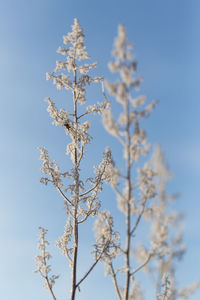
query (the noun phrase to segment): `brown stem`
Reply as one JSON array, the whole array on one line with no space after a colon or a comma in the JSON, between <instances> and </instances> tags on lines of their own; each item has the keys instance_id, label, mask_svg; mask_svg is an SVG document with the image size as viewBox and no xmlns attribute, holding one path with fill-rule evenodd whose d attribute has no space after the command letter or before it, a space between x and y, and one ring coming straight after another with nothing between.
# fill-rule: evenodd
<instances>
[{"instance_id":1,"label":"brown stem","mask_svg":"<svg viewBox=\"0 0 200 300\"><path fill-rule=\"evenodd\" d=\"M127 171L128 191L127 207L126 214L126 231L126 244L125 257L126 273L126 277L124 293L124 300L128 300L129 296L130 278L131 277L130 270L130 255L131 235L131 219L130 221L131 215L131 194L132 190L131 185L131 168L130 159L131 161L130 148L131 141L130 134L130 127L129 108L129 102L127 98L126 108L125 106L127 121L126 127L127 139Z\"/></svg>"},{"instance_id":2,"label":"brown stem","mask_svg":"<svg viewBox=\"0 0 200 300\"><path fill-rule=\"evenodd\" d=\"M110 242L110 241L111 240L107 241L103 248L102 252L101 252L96 260L90 268L83 277L77 284L76 287L80 287L78 286L83 282L93 269L101 258L105 250Z\"/></svg>"},{"instance_id":3,"label":"brown stem","mask_svg":"<svg viewBox=\"0 0 200 300\"><path fill-rule=\"evenodd\" d=\"M71 296L71 300L73 300L75 299L76 285L77 269L77 265L78 247L78 226L76 218L76 214L77 212L75 208L76 213L75 211L74 226L74 248L72 264L72 283Z\"/></svg>"},{"instance_id":4,"label":"brown stem","mask_svg":"<svg viewBox=\"0 0 200 300\"><path fill-rule=\"evenodd\" d=\"M50 285L48 277L45 277L45 279L47 283L48 287L53 299L56 300L56 298L53 292L51 285Z\"/></svg>"},{"instance_id":5,"label":"brown stem","mask_svg":"<svg viewBox=\"0 0 200 300\"><path fill-rule=\"evenodd\" d=\"M71 298L69 299L73 300L75 299L75 295L77 286L76 287L77 273L77 267L78 247L78 223L77 214L79 198L79 180L78 163L77 154L77 150L75 147L75 151L74 153L75 157L74 161L75 169L74 181L75 187L75 192L74 209L74 213L73 217L74 221L73 229L74 237L73 251L72 268L72 279ZM74 88L73 95L74 109L74 113L75 133L75 143L77 143L77 125L78 127L77 118L77 101L75 89L77 81L76 76L76 70L74 70Z\"/></svg>"},{"instance_id":6,"label":"brown stem","mask_svg":"<svg viewBox=\"0 0 200 300\"><path fill-rule=\"evenodd\" d=\"M132 276L137 272L144 267L146 266L144 265L147 265L150 260L153 256L153 255L154 254L150 253L145 262L134 270L131 274Z\"/></svg>"},{"instance_id":7,"label":"brown stem","mask_svg":"<svg viewBox=\"0 0 200 300\"><path fill-rule=\"evenodd\" d=\"M67 202L72 206L75 206L73 204L66 196L62 191L59 186L58 188L57 186L57 188L59 192L66 201Z\"/></svg>"},{"instance_id":8,"label":"brown stem","mask_svg":"<svg viewBox=\"0 0 200 300\"><path fill-rule=\"evenodd\" d=\"M100 175L100 176L97 182L92 188L85 192L80 195L80 197L82 197L93 191L93 190L97 188L101 181L104 173L105 171L105 165L104 167L101 174Z\"/></svg>"},{"instance_id":9,"label":"brown stem","mask_svg":"<svg viewBox=\"0 0 200 300\"><path fill-rule=\"evenodd\" d=\"M114 270L112 262L110 265L111 269L111 275L113 279L114 285L118 296L120 300L122 300L122 298L119 288L117 280L115 271Z\"/></svg>"},{"instance_id":10,"label":"brown stem","mask_svg":"<svg viewBox=\"0 0 200 300\"><path fill-rule=\"evenodd\" d=\"M142 210L141 210L140 214L139 214L134 226L131 231L130 233L131 235L132 236L136 229L140 221L145 209L146 199L142 206Z\"/></svg>"}]
</instances>

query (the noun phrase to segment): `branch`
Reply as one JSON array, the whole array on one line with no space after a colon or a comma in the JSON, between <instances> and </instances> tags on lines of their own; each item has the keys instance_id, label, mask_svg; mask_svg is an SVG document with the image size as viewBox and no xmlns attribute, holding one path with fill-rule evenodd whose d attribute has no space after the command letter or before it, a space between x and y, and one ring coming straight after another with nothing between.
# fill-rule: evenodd
<instances>
[{"instance_id":1,"label":"branch","mask_svg":"<svg viewBox=\"0 0 200 300\"><path fill-rule=\"evenodd\" d=\"M92 191L98 186L100 182L97 182L97 184L89 190L84 193L79 196L82 197L86 195Z\"/></svg>"},{"instance_id":2,"label":"branch","mask_svg":"<svg viewBox=\"0 0 200 300\"><path fill-rule=\"evenodd\" d=\"M65 252L64 250L65 255L68 260L70 264L71 266L72 264L72 258L70 256L68 252L69 252L71 248L69 249L68 250L65 246Z\"/></svg>"},{"instance_id":3,"label":"branch","mask_svg":"<svg viewBox=\"0 0 200 300\"><path fill-rule=\"evenodd\" d=\"M123 146L125 146L125 142L122 137L118 134L117 133L117 137Z\"/></svg>"},{"instance_id":4,"label":"branch","mask_svg":"<svg viewBox=\"0 0 200 300\"><path fill-rule=\"evenodd\" d=\"M139 215L133 228L130 233L131 237L132 236L136 229L140 221L145 209L146 200L145 200L142 206L142 209Z\"/></svg>"},{"instance_id":5,"label":"branch","mask_svg":"<svg viewBox=\"0 0 200 300\"><path fill-rule=\"evenodd\" d=\"M75 206L73 204L66 196L62 191L59 186L56 186L56 188L57 188L59 192L66 201L72 206ZM48 163L48 167L50 170L50 174L53 179L53 175L52 176L53 172L52 173L51 169L49 165ZM53 184L55 182L52 180L51 180Z\"/></svg>"},{"instance_id":6,"label":"branch","mask_svg":"<svg viewBox=\"0 0 200 300\"><path fill-rule=\"evenodd\" d=\"M88 211L85 216L82 220L78 221L78 224L80 224L86 221L89 216L91 215L92 211Z\"/></svg>"},{"instance_id":7,"label":"branch","mask_svg":"<svg viewBox=\"0 0 200 300\"><path fill-rule=\"evenodd\" d=\"M39 272L41 276L41 277L45 279L49 290L54 300L56 300L56 298L54 294L50 284L49 281L48 276L43 275L43 274L39 269Z\"/></svg>"},{"instance_id":8,"label":"branch","mask_svg":"<svg viewBox=\"0 0 200 300\"><path fill-rule=\"evenodd\" d=\"M83 153L84 145L81 145L81 153L78 160L78 166L79 166L81 161L83 157Z\"/></svg>"},{"instance_id":9,"label":"branch","mask_svg":"<svg viewBox=\"0 0 200 300\"><path fill-rule=\"evenodd\" d=\"M91 215L94 210L93 208L92 210L92 206L93 202L90 202L89 205L88 209L85 215L82 220L78 221L78 224L85 222L90 215ZM95 198L94 196L93 201Z\"/></svg>"},{"instance_id":10,"label":"branch","mask_svg":"<svg viewBox=\"0 0 200 300\"><path fill-rule=\"evenodd\" d=\"M86 112L82 114L78 117L77 116L77 120L86 115L90 113L91 112Z\"/></svg>"},{"instance_id":11,"label":"branch","mask_svg":"<svg viewBox=\"0 0 200 300\"><path fill-rule=\"evenodd\" d=\"M150 260L153 256L155 254L151 253L150 253L145 262L134 270L130 275L132 276L146 265Z\"/></svg>"},{"instance_id":12,"label":"branch","mask_svg":"<svg viewBox=\"0 0 200 300\"><path fill-rule=\"evenodd\" d=\"M96 260L92 265L85 275L84 275L80 281L76 284L76 288L79 287L79 286L87 277L96 265L101 258L106 248L110 242L110 240L108 241L107 242L104 247L98 258Z\"/></svg>"},{"instance_id":13,"label":"branch","mask_svg":"<svg viewBox=\"0 0 200 300\"><path fill-rule=\"evenodd\" d=\"M114 273L114 269L112 263L112 261L110 265L111 269L111 275L113 278L115 288L118 296L120 300L122 300L122 296L121 296L117 280L116 275L115 271Z\"/></svg>"},{"instance_id":14,"label":"branch","mask_svg":"<svg viewBox=\"0 0 200 300\"><path fill-rule=\"evenodd\" d=\"M56 298L54 294L50 284L49 281L48 276L45 276L45 279L47 283L48 287L53 299L56 300Z\"/></svg>"},{"instance_id":15,"label":"branch","mask_svg":"<svg viewBox=\"0 0 200 300\"><path fill-rule=\"evenodd\" d=\"M105 165L104 167L100 176L100 177L95 186L94 186L90 189L84 193L78 196L82 197L86 195L92 191L97 187L98 187L99 183L100 184L103 174L105 170Z\"/></svg>"},{"instance_id":16,"label":"branch","mask_svg":"<svg viewBox=\"0 0 200 300\"><path fill-rule=\"evenodd\" d=\"M116 185L113 185L113 187L115 191L120 197L125 199L123 195L121 193L117 188Z\"/></svg>"},{"instance_id":17,"label":"branch","mask_svg":"<svg viewBox=\"0 0 200 300\"><path fill-rule=\"evenodd\" d=\"M66 201L72 206L74 206L74 205L66 196L62 191L59 186L58 188L57 186L57 188L59 192Z\"/></svg>"}]
</instances>

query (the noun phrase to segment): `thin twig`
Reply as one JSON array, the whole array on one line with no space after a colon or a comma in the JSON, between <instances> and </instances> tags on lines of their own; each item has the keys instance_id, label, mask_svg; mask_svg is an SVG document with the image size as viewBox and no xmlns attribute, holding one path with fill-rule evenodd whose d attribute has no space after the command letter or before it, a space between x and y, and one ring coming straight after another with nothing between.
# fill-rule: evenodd
<instances>
[{"instance_id":1,"label":"thin twig","mask_svg":"<svg viewBox=\"0 0 200 300\"><path fill-rule=\"evenodd\" d=\"M78 196L82 197L86 195L92 191L96 188L97 188L101 181L103 174L105 170L105 165L104 167L101 174L99 179L95 186L90 189L84 193Z\"/></svg>"},{"instance_id":2,"label":"thin twig","mask_svg":"<svg viewBox=\"0 0 200 300\"><path fill-rule=\"evenodd\" d=\"M122 298L119 288L116 276L116 274L113 267L112 263L112 261L110 265L111 269L111 275L113 278L115 288L118 296L120 300L122 300Z\"/></svg>"},{"instance_id":3,"label":"thin twig","mask_svg":"<svg viewBox=\"0 0 200 300\"><path fill-rule=\"evenodd\" d=\"M141 210L140 214L139 214L134 226L130 233L132 236L135 231L140 221L145 209L146 199L142 206L142 210Z\"/></svg>"},{"instance_id":4,"label":"thin twig","mask_svg":"<svg viewBox=\"0 0 200 300\"><path fill-rule=\"evenodd\" d=\"M83 153L84 145L81 145L81 153L78 160L78 166L79 166L81 161L83 157Z\"/></svg>"},{"instance_id":5,"label":"thin twig","mask_svg":"<svg viewBox=\"0 0 200 300\"><path fill-rule=\"evenodd\" d=\"M119 196L125 200L126 200L124 196L122 194L117 188L116 185L113 185L113 187L115 191Z\"/></svg>"},{"instance_id":6,"label":"thin twig","mask_svg":"<svg viewBox=\"0 0 200 300\"><path fill-rule=\"evenodd\" d=\"M53 299L56 300L56 298L54 294L50 284L49 281L48 276L45 276L45 279L47 283L48 287Z\"/></svg>"},{"instance_id":7,"label":"thin twig","mask_svg":"<svg viewBox=\"0 0 200 300\"><path fill-rule=\"evenodd\" d=\"M58 188L57 186L57 188L59 192L66 201L72 206L74 206L74 205L66 196L62 191L59 186Z\"/></svg>"},{"instance_id":8,"label":"thin twig","mask_svg":"<svg viewBox=\"0 0 200 300\"><path fill-rule=\"evenodd\" d=\"M71 248L69 249L68 250L65 246L65 252L64 252L66 257L68 260L71 266L72 262L72 259L69 254L68 252L69 252Z\"/></svg>"},{"instance_id":9,"label":"thin twig","mask_svg":"<svg viewBox=\"0 0 200 300\"><path fill-rule=\"evenodd\" d=\"M134 270L131 274L131 276L132 276L146 265L150 260L153 256L153 255L154 254L150 253L145 262Z\"/></svg>"},{"instance_id":10,"label":"thin twig","mask_svg":"<svg viewBox=\"0 0 200 300\"><path fill-rule=\"evenodd\" d=\"M86 221L89 216L91 215L92 211L88 211L84 218L82 220L78 221L78 224L80 224Z\"/></svg>"},{"instance_id":11,"label":"thin twig","mask_svg":"<svg viewBox=\"0 0 200 300\"><path fill-rule=\"evenodd\" d=\"M82 197L86 195L92 191L98 186L100 182L97 182L97 184L89 190L84 193L79 196Z\"/></svg>"},{"instance_id":12,"label":"thin twig","mask_svg":"<svg viewBox=\"0 0 200 300\"><path fill-rule=\"evenodd\" d=\"M78 117L76 118L79 119L84 116L90 113L91 112L86 112L82 114Z\"/></svg>"},{"instance_id":13,"label":"thin twig","mask_svg":"<svg viewBox=\"0 0 200 300\"><path fill-rule=\"evenodd\" d=\"M76 285L76 288L84 281L96 265L101 258L107 246L110 242L110 239L105 245L101 253L94 263L92 265L90 268L82 278Z\"/></svg>"}]
</instances>

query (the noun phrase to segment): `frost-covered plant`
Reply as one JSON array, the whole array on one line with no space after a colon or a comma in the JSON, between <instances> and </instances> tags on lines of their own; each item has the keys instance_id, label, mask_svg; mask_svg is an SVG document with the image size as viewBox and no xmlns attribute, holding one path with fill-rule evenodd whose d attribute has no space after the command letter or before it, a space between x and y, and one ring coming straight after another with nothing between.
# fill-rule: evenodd
<instances>
[{"instance_id":1,"label":"frost-covered plant","mask_svg":"<svg viewBox=\"0 0 200 300\"><path fill-rule=\"evenodd\" d=\"M115 233L111 229L112 226L110 217L105 213L100 212L100 219L104 218L106 225L103 235L98 235L96 243L94 247L95 259L88 271L81 278L77 279L77 270L78 266L77 259L80 245L78 235L80 225L85 222L91 216L98 215L101 204L98 194L102 189L102 183L111 181L112 163L111 151L107 148L99 165L94 167L94 176L84 179L80 177L80 172L81 164L85 154L85 148L91 141L91 137L88 132L90 125L89 121L81 122L87 114L101 114L108 105L106 98L104 102L92 105L86 107L84 112L80 112L79 106L86 103L86 87L93 83L103 83L103 77L93 77L88 74L90 70L96 67L97 63L82 63L83 60L88 60L89 58L84 42L84 33L76 18L72 27L72 31L62 38L67 47L60 47L57 51L65 57L64 61L57 61L55 70L51 73L47 73L47 80L52 79L57 88L71 91L72 95L73 109L72 113L63 109L58 110L51 99L47 97L48 106L47 110L53 119L53 124L61 126L72 141L67 144L66 154L70 156L73 165L73 169L62 172L56 162L51 160L47 150L40 147L40 158L43 162L41 170L46 176L41 178L41 182L45 184L52 183L55 188L60 194L64 200L66 215L66 223L63 234L56 243L58 247L69 262L72 274L70 300L75 299L75 294L80 285L87 277L100 259L112 250L115 237ZM51 255L45 250L48 243L45 239L47 231L41 227L39 242L40 255L36 256L37 270L44 279L45 283L45 287L49 290L53 298L56 299L53 289L53 286L58 276L54 276L49 277L50 265L46 265ZM65 177L67 177L67 187L64 181Z\"/></svg>"},{"instance_id":2,"label":"frost-covered plant","mask_svg":"<svg viewBox=\"0 0 200 300\"><path fill-rule=\"evenodd\" d=\"M196 285L189 288L182 292L175 287L174 278L174 260L182 257L185 250L181 237L180 226L180 216L173 211L168 212L168 204L174 197L166 194L166 185L170 177L170 175L167 169L160 149L156 148L153 158L149 159L149 153L151 146L147 142L146 132L140 127L141 120L147 118L156 105L156 100L147 105L147 99L144 95L134 96L139 89L142 78L136 76L136 69L137 65L132 53L133 45L129 43L124 26L119 24L118 35L115 41L113 53L114 61L110 62L108 66L111 71L118 74L118 79L115 83L106 82L106 86L110 94L116 98L117 102L122 105L122 112L116 122L111 107L110 107L103 112L103 123L106 130L112 135L118 139L122 146L124 159L124 166L122 170L113 165L113 177L111 184L116 193L118 206L125 218L124 229L120 225L121 240L125 239L125 246L122 242L115 243L114 254L102 258L106 267L106 273L112 277L118 299L128 300L133 299L135 300L144 299L142 291L146 288L137 280L137 274L140 270L149 271L156 276L156 291L157 299L167 300L183 299L187 299L186 295L190 295L195 289ZM138 238L138 231L140 227L149 229L149 237L144 235ZM148 225L143 221L149 221ZM119 156L116 161L119 162Z\"/></svg>"},{"instance_id":3,"label":"frost-covered plant","mask_svg":"<svg viewBox=\"0 0 200 300\"><path fill-rule=\"evenodd\" d=\"M140 96L133 99L132 92L139 89L142 78L135 76L136 70L136 63L131 52L133 45L128 42L124 27L120 24L117 37L115 40L115 46L113 51L114 61L109 63L109 69L113 72L119 73L119 80L113 83L106 82L106 86L110 94L114 96L118 102L122 105L123 111L116 122L110 107L103 112L103 124L107 131L118 139L123 148L125 163L124 172L113 166L115 178L111 183L117 195L118 207L123 213L125 217L125 233L126 237L125 246L119 246L114 257L124 257L124 262L121 267L116 269L114 263L114 259L104 260L108 272L112 277L117 294L119 299L142 299L142 293L138 283L134 279L135 274L146 265L155 254L156 249L152 247L147 253L143 248L145 258L141 265L134 269L132 261L132 241L138 226L146 210L147 205L150 200L154 198L156 193L154 181L155 174L149 162L138 168L138 176L133 180L133 167L139 160L141 156L147 154L150 146L147 142L145 131L140 126L140 119L147 118L156 104L155 101L150 104L146 105L147 100L145 96ZM120 285L123 280L123 286Z\"/></svg>"},{"instance_id":4,"label":"frost-covered plant","mask_svg":"<svg viewBox=\"0 0 200 300\"><path fill-rule=\"evenodd\" d=\"M156 285L156 294L158 295L158 299L165 299L172 300L181 299L186 300L195 292L199 285L197 281L183 288L179 288L176 281L176 270L177 262L181 260L186 250L186 246L183 242L182 215L171 208L177 196L178 195L168 194L166 190L169 179L171 179L172 175L169 171L160 147L156 146L151 160L154 169L157 175L155 180L157 194L156 195L154 205L149 213L151 214L152 221L151 234L150 236L152 241L162 240L163 247L160 247L159 254L153 262L153 263L150 267L150 275L153 275Z\"/></svg>"}]
</instances>

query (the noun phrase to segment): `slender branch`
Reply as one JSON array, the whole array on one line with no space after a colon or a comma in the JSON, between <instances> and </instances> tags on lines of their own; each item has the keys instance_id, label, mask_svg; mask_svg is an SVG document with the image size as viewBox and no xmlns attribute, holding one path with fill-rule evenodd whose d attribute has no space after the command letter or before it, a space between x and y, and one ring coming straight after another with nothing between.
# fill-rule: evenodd
<instances>
[{"instance_id":1,"label":"slender branch","mask_svg":"<svg viewBox=\"0 0 200 300\"><path fill-rule=\"evenodd\" d=\"M56 188L57 188L59 192L62 196L70 205L75 206L73 204L66 196L62 191L59 186L56 186ZM51 177L53 178L53 172L52 172L50 167L48 163L48 167L50 170ZM52 180L48 180L51 181L54 183L54 181Z\"/></svg>"},{"instance_id":2,"label":"slender branch","mask_svg":"<svg viewBox=\"0 0 200 300\"><path fill-rule=\"evenodd\" d=\"M56 76L52 76L55 78L56 78L57 82L61 83L62 84L69 89L73 90L73 87L66 83L67 82L62 83L64 82Z\"/></svg>"},{"instance_id":3,"label":"slender branch","mask_svg":"<svg viewBox=\"0 0 200 300\"><path fill-rule=\"evenodd\" d=\"M98 258L93 264L87 272L80 281L76 284L76 288L83 282L93 269L96 265L100 259L102 255L98 257Z\"/></svg>"},{"instance_id":4,"label":"slender branch","mask_svg":"<svg viewBox=\"0 0 200 300\"><path fill-rule=\"evenodd\" d=\"M142 269L145 265L147 265L150 260L153 256L153 253L150 253L145 262L134 270L131 274L132 277L136 272L137 272Z\"/></svg>"},{"instance_id":5,"label":"slender branch","mask_svg":"<svg viewBox=\"0 0 200 300\"><path fill-rule=\"evenodd\" d=\"M111 102L108 100L105 92L104 79L101 80L102 88L102 93L106 102L109 103Z\"/></svg>"},{"instance_id":6,"label":"slender branch","mask_svg":"<svg viewBox=\"0 0 200 300\"><path fill-rule=\"evenodd\" d=\"M85 222L87 219L91 214L93 212L92 207L93 202L92 201L89 203L89 207L87 212L85 216L82 220L78 221L78 224Z\"/></svg>"},{"instance_id":7,"label":"slender branch","mask_svg":"<svg viewBox=\"0 0 200 300\"><path fill-rule=\"evenodd\" d=\"M74 206L74 205L66 196L62 191L59 186L58 188L57 186L57 188L59 192L66 201L72 206Z\"/></svg>"},{"instance_id":8,"label":"slender branch","mask_svg":"<svg viewBox=\"0 0 200 300\"><path fill-rule=\"evenodd\" d=\"M111 275L113 279L114 285L118 296L120 300L122 300L122 297L120 292L119 287L117 280L115 271L114 270L112 262L111 263L110 265L111 269Z\"/></svg>"},{"instance_id":9,"label":"slender branch","mask_svg":"<svg viewBox=\"0 0 200 300\"><path fill-rule=\"evenodd\" d=\"M99 184L101 182L97 182L96 185L84 193L79 196L82 197L93 191Z\"/></svg>"},{"instance_id":10,"label":"slender branch","mask_svg":"<svg viewBox=\"0 0 200 300\"><path fill-rule=\"evenodd\" d=\"M86 112L77 117L77 119L79 119L84 116L90 113L91 112Z\"/></svg>"},{"instance_id":11,"label":"slender branch","mask_svg":"<svg viewBox=\"0 0 200 300\"><path fill-rule=\"evenodd\" d=\"M131 178L131 163L130 165L131 158L130 147L131 143L130 130L131 123L130 122L130 114L129 116L130 105L128 100L126 100L125 105L125 110L127 122L126 123L126 143L127 141L126 147L127 157L126 164L127 176L128 196L127 200L126 221L126 251L125 255L126 273L126 277L124 293L124 300L128 300L129 296L130 282L130 257L131 237L131 195L132 191Z\"/></svg>"},{"instance_id":12,"label":"slender branch","mask_svg":"<svg viewBox=\"0 0 200 300\"><path fill-rule=\"evenodd\" d=\"M141 210L140 214L139 214L134 226L131 231L130 234L133 235L140 221L145 209L146 201L147 200L145 200L142 206L142 210Z\"/></svg>"},{"instance_id":13,"label":"slender branch","mask_svg":"<svg viewBox=\"0 0 200 300\"><path fill-rule=\"evenodd\" d=\"M50 284L49 281L48 276L43 275L43 274L39 269L39 272L41 276L41 277L45 279L49 290L54 300L56 300L56 298L54 294Z\"/></svg>"},{"instance_id":14,"label":"slender branch","mask_svg":"<svg viewBox=\"0 0 200 300\"><path fill-rule=\"evenodd\" d=\"M72 258L70 257L69 253L68 253L71 248L69 249L65 248L65 255L68 260L71 266L72 262Z\"/></svg>"},{"instance_id":15,"label":"slender branch","mask_svg":"<svg viewBox=\"0 0 200 300\"><path fill-rule=\"evenodd\" d=\"M49 281L48 276L45 276L45 279L47 283L48 287L49 290L51 294L53 299L56 300L56 298L54 294L50 284Z\"/></svg>"},{"instance_id":16,"label":"slender branch","mask_svg":"<svg viewBox=\"0 0 200 300\"><path fill-rule=\"evenodd\" d=\"M79 221L78 220L78 224L80 224L86 221L89 216L91 215L94 210L92 210L92 202L91 202L88 209L87 213L86 213L84 218L83 216L83 219Z\"/></svg>"},{"instance_id":17,"label":"slender branch","mask_svg":"<svg viewBox=\"0 0 200 300\"><path fill-rule=\"evenodd\" d=\"M92 265L90 268L82 278L76 285L76 288L84 281L96 265L101 258L105 250L110 242L110 239L105 245L102 251L96 260Z\"/></svg>"},{"instance_id":18,"label":"slender branch","mask_svg":"<svg viewBox=\"0 0 200 300\"><path fill-rule=\"evenodd\" d=\"M73 245L73 249L72 270L72 282L71 295L70 300L74 300L75 298L76 290L77 272L77 268L78 248L78 226L77 213L79 197L79 174L78 167L77 154L77 150L75 147L74 154L74 159L75 173L74 177L75 191L74 210L74 214L73 219L74 219L73 230L74 238ZM78 127L77 118L77 97L76 93L77 75L75 68L74 71L74 88L73 93L74 113L75 133L75 142L77 146L77 125ZM75 48L74 55L74 63L75 65L75 60L76 50Z\"/></svg>"},{"instance_id":19,"label":"slender branch","mask_svg":"<svg viewBox=\"0 0 200 300\"><path fill-rule=\"evenodd\" d=\"M86 221L89 216L91 215L92 211L88 211L88 212L82 220L78 221L78 224L80 224Z\"/></svg>"},{"instance_id":20,"label":"slender branch","mask_svg":"<svg viewBox=\"0 0 200 300\"><path fill-rule=\"evenodd\" d=\"M116 185L113 185L113 187L116 193L122 198L124 198L124 200L126 200L124 196L122 194L117 188Z\"/></svg>"},{"instance_id":21,"label":"slender branch","mask_svg":"<svg viewBox=\"0 0 200 300\"><path fill-rule=\"evenodd\" d=\"M79 167L81 161L83 157L83 153L84 145L81 145L81 153L79 157L78 164Z\"/></svg>"},{"instance_id":22,"label":"slender branch","mask_svg":"<svg viewBox=\"0 0 200 300\"><path fill-rule=\"evenodd\" d=\"M105 165L104 167L101 174L99 179L95 185L95 186L90 189L84 193L78 196L82 197L93 191L97 186L98 188L99 183L100 184L103 174L105 170Z\"/></svg>"},{"instance_id":23,"label":"slender branch","mask_svg":"<svg viewBox=\"0 0 200 300\"><path fill-rule=\"evenodd\" d=\"M123 146L125 146L125 142L122 137L118 134L117 133L117 137Z\"/></svg>"},{"instance_id":24,"label":"slender branch","mask_svg":"<svg viewBox=\"0 0 200 300\"><path fill-rule=\"evenodd\" d=\"M84 193L79 196L82 197L88 194L94 190L95 188L96 190L96 188L99 184L101 182L97 182L93 187Z\"/></svg>"}]
</instances>

